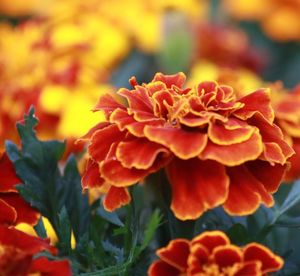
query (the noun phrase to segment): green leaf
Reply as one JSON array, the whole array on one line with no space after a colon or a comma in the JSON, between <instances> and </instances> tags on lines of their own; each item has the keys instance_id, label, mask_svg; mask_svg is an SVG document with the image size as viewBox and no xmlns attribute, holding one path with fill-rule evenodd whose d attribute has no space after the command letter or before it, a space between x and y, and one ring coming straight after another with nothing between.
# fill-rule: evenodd
<instances>
[{"instance_id":1,"label":"green leaf","mask_svg":"<svg viewBox=\"0 0 300 276\"><path fill-rule=\"evenodd\" d=\"M248 242L248 238L247 238L249 235L247 230L245 226L239 223L235 224L227 231L227 234L230 239L232 243L237 244L245 244Z\"/></svg>"},{"instance_id":2,"label":"green leaf","mask_svg":"<svg viewBox=\"0 0 300 276\"><path fill-rule=\"evenodd\" d=\"M143 239L142 243L137 252L135 256L136 257L138 257L148 246L152 240L156 232L156 231L161 224L162 220L163 217L158 209L156 209L151 216L149 221L144 232Z\"/></svg>"},{"instance_id":3,"label":"green leaf","mask_svg":"<svg viewBox=\"0 0 300 276\"><path fill-rule=\"evenodd\" d=\"M59 218L58 226L59 246L61 249L62 253L67 254L69 255L71 251L71 226L67 211L67 210L64 205L64 207L61 210L58 216Z\"/></svg>"},{"instance_id":4,"label":"green leaf","mask_svg":"<svg viewBox=\"0 0 300 276\"><path fill-rule=\"evenodd\" d=\"M115 212L108 212L104 209L102 205L100 205L97 210L97 214L104 219L109 222L115 225L120 227L124 227L124 224L120 219L117 213Z\"/></svg>"},{"instance_id":5,"label":"green leaf","mask_svg":"<svg viewBox=\"0 0 300 276\"><path fill-rule=\"evenodd\" d=\"M34 229L38 236L42 238L47 238L47 233L45 228L44 225L42 218L40 218L38 222L34 227Z\"/></svg>"}]
</instances>

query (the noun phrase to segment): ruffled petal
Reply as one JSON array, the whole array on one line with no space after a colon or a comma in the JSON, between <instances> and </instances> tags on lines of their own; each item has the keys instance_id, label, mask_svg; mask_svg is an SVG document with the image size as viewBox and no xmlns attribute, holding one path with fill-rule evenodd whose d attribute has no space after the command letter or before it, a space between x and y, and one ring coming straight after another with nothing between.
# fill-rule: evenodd
<instances>
[{"instance_id":1,"label":"ruffled petal","mask_svg":"<svg viewBox=\"0 0 300 276\"><path fill-rule=\"evenodd\" d=\"M274 118L274 112L272 106L271 108L270 93L269 89L265 89L263 88L258 90L239 99L239 102L244 103L244 107L234 112L234 116L235 116L242 119L242 120L246 120L250 118L257 113L260 113L265 119L271 123L273 122Z\"/></svg>"},{"instance_id":2,"label":"ruffled petal","mask_svg":"<svg viewBox=\"0 0 300 276\"><path fill-rule=\"evenodd\" d=\"M127 168L146 169L150 168L159 154L162 153L168 154L170 152L166 148L158 144L151 142L144 138L139 138L131 141L125 142L120 142L117 148L116 154L117 158L123 166Z\"/></svg>"},{"instance_id":3,"label":"ruffled petal","mask_svg":"<svg viewBox=\"0 0 300 276\"><path fill-rule=\"evenodd\" d=\"M123 206L128 204L131 200L131 197L127 189L126 188L122 188L111 186L108 191L103 202L103 205L105 209L106 210L110 212L111 212Z\"/></svg>"},{"instance_id":4,"label":"ruffled petal","mask_svg":"<svg viewBox=\"0 0 300 276\"><path fill-rule=\"evenodd\" d=\"M82 187L84 190L88 188L90 188L101 187L104 183L104 179L100 177L100 171L98 163L94 161L91 159L89 159L86 166L84 173L81 180Z\"/></svg>"},{"instance_id":5,"label":"ruffled petal","mask_svg":"<svg viewBox=\"0 0 300 276\"><path fill-rule=\"evenodd\" d=\"M261 263L256 261L252 261L254 262L244 262L241 264L240 264L238 269L237 272L235 272L234 276L239 276L252 275L254 276L261 275Z\"/></svg>"},{"instance_id":6,"label":"ruffled petal","mask_svg":"<svg viewBox=\"0 0 300 276\"><path fill-rule=\"evenodd\" d=\"M90 155L93 159L95 161L100 162L105 159L109 151L112 144L125 138L126 133L125 132L121 132L117 126L115 125L110 125L108 126L95 132L95 133L92 137L91 142L88 148L88 151Z\"/></svg>"},{"instance_id":7,"label":"ruffled petal","mask_svg":"<svg viewBox=\"0 0 300 276\"><path fill-rule=\"evenodd\" d=\"M166 168L167 175L172 189L172 200L171 207L176 217L182 220L195 219L199 217L202 213L208 209L213 208L223 203L227 198L229 183L229 179L226 174L224 166L214 161L202 161L196 158L184 161L179 159L173 160Z\"/></svg>"},{"instance_id":8,"label":"ruffled petal","mask_svg":"<svg viewBox=\"0 0 300 276\"><path fill-rule=\"evenodd\" d=\"M280 257L276 255L269 249L264 246L261 245L256 243L252 243L247 245L244 249L244 260L247 261L253 261L257 260L262 262L262 273L265 273L277 271L283 267L284 262L281 257Z\"/></svg>"},{"instance_id":9,"label":"ruffled petal","mask_svg":"<svg viewBox=\"0 0 300 276\"><path fill-rule=\"evenodd\" d=\"M159 257L165 262L183 272L187 269L187 260L190 252L189 241L184 239L175 239L170 242L166 247L160 249L156 252Z\"/></svg>"},{"instance_id":10,"label":"ruffled petal","mask_svg":"<svg viewBox=\"0 0 300 276\"><path fill-rule=\"evenodd\" d=\"M204 246L199 243L197 243L192 246L191 247L191 252L188 258L188 265L187 274L190 275L194 275L203 271L203 265L204 265L208 262L209 258L209 251Z\"/></svg>"},{"instance_id":11,"label":"ruffled petal","mask_svg":"<svg viewBox=\"0 0 300 276\"><path fill-rule=\"evenodd\" d=\"M38 258L33 260L29 272L29 274L33 273L33 274L37 273L42 275L53 276L71 276L72 272L69 261L67 260L51 261L49 260L45 257L40 257Z\"/></svg>"},{"instance_id":12,"label":"ruffled petal","mask_svg":"<svg viewBox=\"0 0 300 276\"><path fill-rule=\"evenodd\" d=\"M212 258L214 261L221 269L224 268L233 266L236 263L238 263L243 261L243 257L241 249L239 247L232 245L226 245L224 246L219 246L215 248L214 249L212 253Z\"/></svg>"},{"instance_id":13,"label":"ruffled petal","mask_svg":"<svg viewBox=\"0 0 300 276\"><path fill-rule=\"evenodd\" d=\"M256 128L251 137L246 141L240 143L228 145L217 145L210 141L208 141L207 145L200 155L199 155L201 159L211 159L219 162L227 166L236 166L244 163L248 161L257 159L263 151L263 145L260 134Z\"/></svg>"},{"instance_id":14,"label":"ruffled petal","mask_svg":"<svg viewBox=\"0 0 300 276\"><path fill-rule=\"evenodd\" d=\"M178 157L182 159L189 159L198 156L202 151L206 145L207 141L207 135L200 132L187 131L182 129L175 128L169 127L164 127L146 126L144 130L145 136L151 141L163 145L168 148Z\"/></svg>"},{"instance_id":15,"label":"ruffled petal","mask_svg":"<svg viewBox=\"0 0 300 276\"><path fill-rule=\"evenodd\" d=\"M207 231L195 237L192 241L192 246L194 246L196 244L200 244L204 246L208 251L210 254L216 247L221 246L229 245L230 241L229 239L223 232L219 231L215 230L217 231Z\"/></svg>"},{"instance_id":16,"label":"ruffled petal","mask_svg":"<svg viewBox=\"0 0 300 276\"><path fill-rule=\"evenodd\" d=\"M5 194L1 195L1 199L5 201L6 203L12 207L13 207L17 214L17 217L15 222L16 224L21 223L27 223L31 225L35 225L38 221L40 217L40 215L38 211L33 208L18 194L12 193L7 193L9 194Z\"/></svg>"},{"instance_id":17,"label":"ruffled petal","mask_svg":"<svg viewBox=\"0 0 300 276\"><path fill-rule=\"evenodd\" d=\"M15 170L12 163L9 159L6 153L3 153L0 160L0 192L17 192L17 191L14 185L19 184L23 182L16 176Z\"/></svg>"},{"instance_id":18,"label":"ruffled petal","mask_svg":"<svg viewBox=\"0 0 300 276\"><path fill-rule=\"evenodd\" d=\"M230 178L230 184L228 197L226 201L223 206L225 211L231 215L247 215L252 213L258 208L261 203L264 203L267 207L271 207L274 203L273 197L270 195L262 183L250 173L246 166L242 165L240 166L227 168L227 173Z\"/></svg>"},{"instance_id":19,"label":"ruffled petal","mask_svg":"<svg viewBox=\"0 0 300 276\"><path fill-rule=\"evenodd\" d=\"M168 88L172 88L173 85L179 88L180 88L184 85L186 78L185 74L181 72L178 73L173 75L164 75L161 73L157 73L152 81L152 82L156 82L159 81L164 83L167 87Z\"/></svg>"},{"instance_id":20,"label":"ruffled petal","mask_svg":"<svg viewBox=\"0 0 300 276\"><path fill-rule=\"evenodd\" d=\"M148 276L180 276L181 274L180 270L179 270L165 262L160 260L158 260L151 264L148 271Z\"/></svg>"}]
</instances>

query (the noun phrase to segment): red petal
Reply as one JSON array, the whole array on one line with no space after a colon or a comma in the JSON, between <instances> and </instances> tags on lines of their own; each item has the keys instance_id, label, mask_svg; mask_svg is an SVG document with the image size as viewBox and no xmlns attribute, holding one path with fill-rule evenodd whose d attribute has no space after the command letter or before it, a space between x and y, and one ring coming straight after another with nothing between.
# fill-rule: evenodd
<instances>
[{"instance_id":1,"label":"red petal","mask_svg":"<svg viewBox=\"0 0 300 276\"><path fill-rule=\"evenodd\" d=\"M47 239L43 239L32 236L31 236L13 228L8 228L1 225L0 226L0 245L5 247L6 246L10 247L10 246L25 252L28 254L32 255L44 250L50 251L53 255L57 253L57 249L49 244L49 240Z\"/></svg>"},{"instance_id":2,"label":"red petal","mask_svg":"<svg viewBox=\"0 0 300 276\"><path fill-rule=\"evenodd\" d=\"M88 131L85 135L81 137L77 140L76 141L75 143L85 142L91 139L91 138L96 131L104 128L110 125L110 123L108 122L101 122L99 123Z\"/></svg>"},{"instance_id":3,"label":"red petal","mask_svg":"<svg viewBox=\"0 0 300 276\"><path fill-rule=\"evenodd\" d=\"M241 249L239 247L232 245L228 245L224 246L221 246L217 247L213 250L212 257L215 262L221 269L224 268L233 266L236 263L242 262L243 261L243 257Z\"/></svg>"},{"instance_id":4,"label":"red petal","mask_svg":"<svg viewBox=\"0 0 300 276\"><path fill-rule=\"evenodd\" d=\"M229 239L223 232L219 231L215 230L217 231L207 231L195 237L192 241L192 246L194 246L196 244L200 244L204 246L208 251L210 254L213 250L213 249L219 246L229 245L230 244L230 240Z\"/></svg>"},{"instance_id":5,"label":"red petal","mask_svg":"<svg viewBox=\"0 0 300 276\"><path fill-rule=\"evenodd\" d=\"M238 270L234 275L237 276L254 275L252 276L261 275L261 263L259 262L255 262L255 261L253 262L245 262L241 264L239 269Z\"/></svg>"},{"instance_id":6,"label":"red petal","mask_svg":"<svg viewBox=\"0 0 300 276\"><path fill-rule=\"evenodd\" d=\"M27 223L31 225L35 225L40 217L38 211L33 208L26 202L24 200L19 194L11 193L7 193L9 194L5 194L1 195L1 199L14 208L17 213L16 224L21 223Z\"/></svg>"},{"instance_id":7,"label":"red petal","mask_svg":"<svg viewBox=\"0 0 300 276\"><path fill-rule=\"evenodd\" d=\"M109 125L107 127L97 131L95 133L92 137L91 142L88 148L88 151L90 155L93 159L95 161L100 162L105 159L108 152L112 144L115 142L121 141L125 137L126 133L125 132L121 132L116 125Z\"/></svg>"},{"instance_id":8,"label":"red petal","mask_svg":"<svg viewBox=\"0 0 300 276\"><path fill-rule=\"evenodd\" d=\"M243 103L246 105L244 107L236 111L235 111L234 115L239 118L243 120L245 120L252 117L254 114L259 113L267 120L272 123L274 119L274 112L271 106L269 89L266 89L262 88L252 93L247 95L239 100L239 102Z\"/></svg>"},{"instance_id":9,"label":"red petal","mask_svg":"<svg viewBox=\"0 0 300 276\"><path fill-rule=\"evenodd\" d=\"M129 107L134 110L139 110L153 114L153 106L149 96L146 89L144 87L140 86L136 86L135 89L137 90L131 90L125 89L123 88L118 91L118 94L123 96L124 97L128 100Z\"/></svg>"},{"instance_id":10,"label":"red petal","mask_svg":"<svg viewBox=\"0 0 300 276\"><path fill-rule=\"evenodd\" d=\"M259 207L260 203L264 203L266 206L271 207L274 203L272 196L269 194L261 182L258 181L249 171L244 165L235 167L227 168L227 174L229 175L230 179L229 194L227 199L223 206L226 212L232 215L247 215L252 213Z\"/></svg>"},{"instance_id":11,"label":"red petal","mask_svg":"<svg viewBox=\"0 0 300 276\"><path fill-rule=\"evenodd\" d=\"M182 88L183 84L185 83L186 77L184 73L181 72L173 75L164 75L161 73L157 73L152 81L153 82L161 81L162 82L166 84L167 88L172 88L173 84L174 85L177 87Z\"/></svg>"},{"instance_id":12,"label":"red petal","mask_svg":"<svg viewBox=\"0 0 300 276\"><path fill-rule=\"evenodd\" d=\"M101 187L104 183L104 179L100 177L100 171L98 163L93 161L92 159L89 159L86 166L85 171L82 177L81 184L82 182L82 188L84 189L97 187Z\"/></svg>"},{"instance_id":13,"label":"red petal","mask_svg":"<svg viewBox=\"0 0 300 276\"><path fill-rule=\"evenodd\" d=\"M291 163L291 167L287 172L285 176L285 180L287 181L291 181L296 179L300 177L300 140L299 138L295 139L294 137L293 142L293 149L294 149L296 154L292 156L289 160Z\"/></svg>"},{"instance_id":14,"label":"red petal","mask_svg":"<svg viewBox=\"0 0 300 276\"><path fill-rule=\"evenodd\" d=\"M116 101L113 96L109 94L106 94L100 97L98 102L94 108L93 111L104 111L106 118L109 118L110 114L116 109L118 108L122 109L126 109L126 107Z\"/></svg>"},{"instance_id":15,"label":"red petal","mask_svg":"<svg viewBox=\"0 0 300 276\"><path fill-rule=\"evenodd\" d=\"M123 167L121 163L115 158L112 158L101 163L100 165L100 169L101 175L108 183L117 187L123 187L132 185L136 183L144 178L150 173L149 170L140 170L135 168L131 168L131 169Z\"/></svg>"},{"instance_id":16,"label":"red petal","mask_svg":"<svg viewBox=\"0 0 300 276\"><path fill-rule=\"evenodd\" d=\"M131 197L127 189L126 188L122 188L111 186L108 192L105 197L103 204L103 205L106 210L111 212L127 204L131 201Z\"/></svg>"},{"instance_id":17,"label":"red petal","mask_svg":"<svg viewBox=\"0 0 300 276\"><path fill-rule=\"evenodd\" d=\"M279 164L277 164L273 166L268 163L269 162L258 160L254 160L256 161L245 163L246 166L253 176L255 176L264 186L267 192L272 193L276 192L282 180L287 166L282 166Z\"/></svg>"},{"instance_id":18,"label":"red petal","mask_svg":"<svg viewBox=\"0 0 300 276\"><path fill-rule=\"evenodd\" d=\"M188 258L188 271L187 269L188 275L195 275L198 273L203 272L203 267L209 260L209 253L207 249L202 245L198 243L195 243L191 248L191 252Z\"/></svg>"},{"instance_id":19,"label":"red petal","mask_svg":"<svg viewBox=\"0 0 300 276\"><path fill-rule=\"evenodd\" d=\"M189 245L189 241L185 239L175 239L170 242L167 246L167 247L162 248L157 251L157 255L165 262L183 272L187 269L187 261L190 251Z\"/></svg>"},{"instance_id":20,"label":"red petal","mask_svg":"<svg viewBox=\"0 0 300 276\"><path fill-rule=\"evenodd\" d=\"M17 192L14 185L22 183L22 182L16 175L14 167L12 163L9 159L6 153L3 153L0 160L0 192Z\"/></svg>"},{"instance_id":21,"label":"red petal","mask_svg":"<svg viewBox=\"0 0 300 276\"><path fill-rule=\"evenodd\" d=\"M0 197L0 224L14 225L16 221L17 217L17 213L15 209L3 200Z\"/></svg>"},{"instance_id":22,"label":"red petal","mask_svg":"<svg viewBox=\"0 0 300 276\"><path fill-rule=\"evenodd\" d=\"M211 159L219 162L227 166L236 166L244 163L248 161L257 159L263 151L263 145L261 140L261 136L259 134L257 128L250 138L246 141L240 143L228 145L217 145L210 141L208 141L207 145L203 151L200 155L200 159Z\"/></svg>"},{"instance_id":23,"label":"red petal","mask_svg":"<svg viewBox=\"0 0 300 276\"><path fill-rule=\"evenodd\" d=\"M216 144L221 145L229 145L243 142L248 140L252 135L254 131L254 127L251 126L246 124L242 125L242 121L240 124L238 120L233 119L229 119L225 124L217 123L219 122L212 123L209 125L208 132L208 136L211 141Z\"/></svg>"},{"instance_id":24,"label":"red petal","mask_svg":"<svg viewBox=\"0 0 300 276\"><path fill-rule=\"evenodd\" d=\"M179 270L172 266L160 260L158 260L151 264L151 265L148 270L148 276L180 276L181 274L181 272Z\"/></svg>"},{"instance_id":25,"label":"red petal","mask_svg":"<svg viewBox=\"0 0 300 276\"><path fill-rule=\"evenodd\" d=\"M154 114L157 116L167 118L169 112L168 107L173 106L174 104L174 100L171 93L167 90L163 90L155 93L152 98L153 98L155 102L154 109Z\"/></svg>"},{"instance_id":26,"label":"red petal","mask_svg":"<svg viewBox=\"0 0 300 276\"><path fill-rule=\"evenodd\" d=\"M284 262L281 257L280 257L276 255L269 249L264 246L261 245L256 243L252 243L247 245L244 249L244 260L247 261L253 261L257 260L262 262L262 273L265 273L272 272L280 270L283 266Z\"/></svg>"},{"instance_id":27,"label":"red petal","mask_svg":"<svg viewBox=\"0 0 300 276\"><path fill-rule=\"evenodd\" d=\"M172 202L171 207L176 217L182 220L192 219L196 219L205 211L221 204L226 200L228 192L229 180L226 174L224 166L213 161L202 161L196 158L184 161L179 159L176 159L169 164L166 168L168 177L172 190Z\"/></svg>"},{"instance_id":28,"label":"red petal","mask_svg":"<svg viewBox=\"0 0 300 276\"><path fill-rule=\"evenodd\" d=\"M206 145L207 141L207 135L200 132L186 131L182 129L175 128L169 127L164 127L146 126L144 130L144 134L149 140L165 146L171 150L176 156L182 159L189 159L198 156L202 151Z\"/></svg>"},{"instance_id":29,"label":"red petal","mask_svg":"<svg viewBox=\"0 0 300 276\"><path fill-rule=\"evenodd\" d=\"M72 272L69 261L68 260L52 261L49 260L45 257L39 257L41 258L34 259L31 266L29 273L33 273L33 274L37 273L42 275L53 276L71 276Z\"/></svg>"},{"instance_id":30,"label":"red petal","mask_svg":"<svg viewBox=\"0 0 300 276\"><path fill-rule=\"evenodd\" d=\"M124 167L129 168L133 167L137 169L147 169L152 166L155 160L160 153L164 153L168 154L170 152L166 148L158 144L151 142L144 138L139 138L131 141L125 142L120 142L117 148L117 152L116 153L117 159L121 162Z\"/></svg>"}]
</instances>

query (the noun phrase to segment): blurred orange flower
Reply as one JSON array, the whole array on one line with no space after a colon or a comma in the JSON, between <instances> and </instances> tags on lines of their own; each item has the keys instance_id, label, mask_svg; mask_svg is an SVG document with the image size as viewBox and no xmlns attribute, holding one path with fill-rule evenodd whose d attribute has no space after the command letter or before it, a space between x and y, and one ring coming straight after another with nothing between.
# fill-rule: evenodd
<instances>
[{"instance_id":1,"label":"blurred orange flower","mask_svg":"<svg viewBox=\"0 0 300 276\"><path fill-rule=\"evenodd\" d=\"M207 231L197 236L191 241L184 239L176 239L171 241L167 246L157 250L157 255L161 258L151 265L148 271L148 276L168 276L185 275L189 276L196 275L227 275L238 276L249 275L256 276L263 275L280 270L283 266L283 260L278 256L264 246L257 243L251 243L243 247L239 247L231 244L229 239L222 231Z\"/></svg>"},{"instance_id":2,"label":"blurred orange flower","mask_svg":"<svg viewBox=\"0 0 300 276\"><path fill-rule=\"evenodd\" d=\"M45 250L55 254L57 253L57 249L49 245L49 241L28 235L20 231L13 228L8 228L0 225L0 270L3 275L11 276L16 275L32 275L36 273L43 276L67 276L71 275L71 270L69 261L65 260L59 261L51 261L44 257L33 258L34 255Z\"/></svg>"},{"instance_id":3,"label":"blurred orange flower","mask_svg":"<svg viewBox=\"0 0 300 276\"><path fill-rule=\"evenodd\" d=\"M260 22L265 32L272 38L279 41L283 41L300 40L300 20L299 16L300 10L300 0L263 0L265 1L253 0L250 1L246 0L223 0L225 9L233 16L238 19L243 20L256 20Z\"/></svg>"},{"instance_id":4,"label":"blurred orange flower","mask_svg":"<svg viewBox=\"0 0 300 276\"><path fill-rule=\"evenodd\" d=\"M16 174L13 166L6 153L3 153L0 159L0 224L15 225L21 223L27 223L32 225L36 224L40 216L38 211L33 208L19 195L17 189L16 191L15 185L22 184L22 181L18 178Z\"/></svg>"},{"instance_id":5,"label":"blurred orange flower","mask_svg":"<svg viewBox=\"0 0 300 276\"><path fill-rule=\"evenodd\" d=\"M100 123L90 130L81 140L89 142L88 150L90 157L82 181L83 188L108 185L109 189L104 201L104 207L111 211L129 202L131 198L126 188L164 167L172 189L172 199L171 208L177 218L184 220L198 218L204 211L222 205L230 215L244 215L253 213L262 203L269 207L274 203L271 194L277 190L286 168L287 159L293 154L292 148L284 141L282 131L273 123L274 112L270 104L269 92L265 89L260 89L244 97L238 99L230 86L219 85L215 82L203 82L192 88L183 88L186 76L182 73L167 76L157 73L151 83L139 85L133 77L130 81L134 90L120 89L117 94L127 99L129 107L122 104L109 95L102 96L94 109L106 112L107 122Z\"/></svg>"}]
</instances>

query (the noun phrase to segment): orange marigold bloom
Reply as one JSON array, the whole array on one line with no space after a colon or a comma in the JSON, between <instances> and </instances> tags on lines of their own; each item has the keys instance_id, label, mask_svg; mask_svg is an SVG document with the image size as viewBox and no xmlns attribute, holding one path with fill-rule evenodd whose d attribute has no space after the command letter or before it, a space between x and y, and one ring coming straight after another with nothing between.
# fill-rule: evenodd
<instances>
[{"instance_id":1,"label":"orange marigold bloom","mask_svg":"<svg viewBox=\"0 0 300 276\"><path fill-rule=\"evenodd\" d=\"M242 248L231 244L229 239L222 231L207 231L197 236L191 241L184 239L177 239L173 240L165 247L157 250L157 255L161 258L151 265L148 271L148 276L168 276L185 275L189 276L196 275L200 276L211 275L211 276L224 275L240 276L247 275L257 276L262 275L266 275L270 272L274 272L280 270L283 266L283 260L278 256L264 246L257 243L251 243Z\"/></svg>"},{"instance_id":2,"label":"orange marigold bloom","mask_svg":"<svg viewBox=\"0 0 300 276\"><path fill-rule=\"evenodd\" d=\"M49 240L45 240L31 236L13 228L8 228L0 225L0 267L1 275L11 276L18 275L22 275L26 276L35 273L40 273L37 275L58 276L67 276L71 275L71 270L69 261L65 260L61 261L49 261L46 257L33 258L34 255L45 250L49 251L53 254L57 253L57 249L49 244Z\"/></svg>"},{"instance_id":3,"label":"orange marigold bloom","mask_svg":"<svg viewBox=\"0 0 300 276\"><path fill-rule=\"evenodd\" d=\"M219 85L215 82L203 82L192 88L183 88L186 76L182 73L167 76L158 73L149 84L138 85L134 77L130 81L134 90L120 89L117 93L128 100L128 107L118 102L110 95L102 96L94 109L104 111L108 121L99 123L81 139L89 142L88 150L90 157L82 181L83 188L110 185L104 203L105 208L111 211L129 202L131 198L126 188L164 167L172 190L172 199L171 208L177 217L182 220L198 218L204 211L223 205L226 212L232 215L244 215L253 213L262 203L269 207L274 203L271 194L277 190L286 168L287 159L293 154L292 148L284 141L282 131L273 123L274 113L270 105L270 99L267 89L260 89L244 97L238 99L230 86Z\"/></svg>"},{"instance_id":4,"label":"orange marigold bloom","mask_svg":"<svg viewBox=\"0 0 300 276\"><path fill-rule=\"evenodd\" d=\"M13 165L9 159L6 153L3 153L0 159L0 224L15 225L19 223L27 223L32 225L36 224L40 216L37 210L33 208L19 195L17 189L16 191L15 185L23 183L17 176L14 169Z\"/></svg>"}]
</instances>

